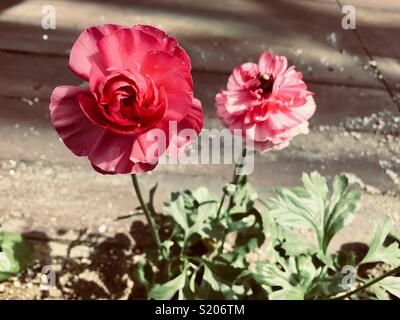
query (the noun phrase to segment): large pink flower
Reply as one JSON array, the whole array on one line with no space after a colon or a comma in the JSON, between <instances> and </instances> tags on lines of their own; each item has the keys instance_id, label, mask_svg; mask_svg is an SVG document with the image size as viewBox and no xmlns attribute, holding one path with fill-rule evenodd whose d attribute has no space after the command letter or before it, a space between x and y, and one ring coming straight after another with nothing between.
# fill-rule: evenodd
<instances>
[{"instance_id":1,"label":"large pink flower","mask_svg":"<svg viewBox=\"0 0 400 320\"><path fill-rule=\"evenodd\" d=\"M86 29L78 38L71 51L69 65L70 69L89 84L87 88L72 86L60 86L54 90L51 98L50 109L52 123L65 144L78 156L87 156L94 168L101 173L135 173L144 172L154 169L160 156L164 154L179 151L189 143L177 137L181 129L192 129L197 136L203 125L203 115L200 102L193 97L193 87L190 60L187 54L178 44L175 38L169 36L164 32L152 26L138 25L132 28L128 28L116 25L104 25ZM178 132L170 132L171 122L174 122ZM160 133L164 135L165 139L160 139ZM148 138L154 136L153 140Z\"/></svg>"},{"instance_id":2,"label":"large pink flower","mask_svg":"<svg viewBox=\"0 0 400 320\"><path fill-rule=\"evenodd\" d=\"M254 149L262 151L273 149L281 149L287 146L294 136L308 133L308 119L314 114L316 107L312 94L302 80L302 74L295 71L294 65L288 68L286 56L276 56L266 50L261 56L258 63L245 63L235 69L229 79L226 89L216 95L216 105L218 114L224 125L236 133L240 132L247 141L254 142Z\"/></svg>"}]
</instances>

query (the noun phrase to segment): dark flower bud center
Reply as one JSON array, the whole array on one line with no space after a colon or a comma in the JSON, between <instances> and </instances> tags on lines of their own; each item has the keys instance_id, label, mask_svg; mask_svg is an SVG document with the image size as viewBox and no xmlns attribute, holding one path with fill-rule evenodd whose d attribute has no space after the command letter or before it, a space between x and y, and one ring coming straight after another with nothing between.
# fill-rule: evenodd
<instances>
[{"instance_id":1,"label":"dark flower bud center","mask_svg":"<svg viewBox=\"0 0 400 320\"><path fill-rule=\"evenodd\" d=\"M273 88L274 80L273 76L269 74L265 74L259 77L260 84L259 88L261 88L262 89L264 94L266 94L271 93Z\"/></svg>"}]
</instances>

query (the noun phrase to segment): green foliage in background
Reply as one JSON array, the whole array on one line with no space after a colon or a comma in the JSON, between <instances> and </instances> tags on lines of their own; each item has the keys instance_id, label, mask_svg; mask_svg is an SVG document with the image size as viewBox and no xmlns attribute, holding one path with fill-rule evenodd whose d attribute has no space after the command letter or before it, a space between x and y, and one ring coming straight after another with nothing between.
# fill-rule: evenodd
<instances>
[{"instance_id":1,"label":"green foliage in background","mask_svg":"<svg viewBox=\"0 0 400 320\"><path fill-rule=\"evenodd\" d=\"M4 233L2 230L0 224L0 282L7 279L12 276L16 275L32 263L35 255L34 249L21 235L15 234Z\"/></svg>"}]
</instances>

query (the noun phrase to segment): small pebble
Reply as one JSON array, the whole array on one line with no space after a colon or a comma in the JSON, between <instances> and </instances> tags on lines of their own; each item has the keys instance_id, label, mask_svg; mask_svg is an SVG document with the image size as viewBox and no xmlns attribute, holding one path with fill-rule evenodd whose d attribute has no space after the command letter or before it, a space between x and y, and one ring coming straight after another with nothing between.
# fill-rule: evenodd
<instances>
[{"instance_id":1,"label":"small pebble","mask_svg":"<svg viewBox=\"0 0 400 320\"><path fill-rule=\"evenodd\" d=\"M105 233L107 229L107 226L103 224L98 228L98 232L101 233Z\"/></svg>"}]
</instances>

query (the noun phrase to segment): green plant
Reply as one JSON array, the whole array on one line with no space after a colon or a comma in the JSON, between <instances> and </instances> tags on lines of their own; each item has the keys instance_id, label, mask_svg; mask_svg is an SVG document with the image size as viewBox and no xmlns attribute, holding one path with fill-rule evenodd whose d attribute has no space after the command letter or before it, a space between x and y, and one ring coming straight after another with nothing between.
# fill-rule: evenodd
<instances>
[{"instance_id":1,"label":"green plant","mask_svg":"<svg viewBox=\"0 0 400 320\"><path fill-rule=\"evenodd\" d=\"M34 248L20 235L16 234L4 233L0 227L0 281L5 280L12 276L17 274L26 267L31 264L33 260L35 255Z\"/></svg>"},{"instance_id":2,"label":"green plant","mask_svg":"<svg viewBox=\"0 0 400 320\"><path fill-rule=\"evenodd\" d=\"M399 297L400 278L385 276L383 280L374 284L371 279L360 276L360 271L372 263L385 263L396 269L393 274L399 271L400 261L400 251L398 242L394 242L387 246L383 244L389 233L390 227L389 219L386 219L376 227L368 252L360 258L356 251L340 252L334 254L328 253L328 247L333 237L346 225L352 220L359 206L361 193L349 191L348 179L343 175L334 177L331 192L328 187L327 179L316 172L309 175L303 174L303 187L289 189L285 188L275 189L274 193L275 197L263 203L266 210L262 214L265 230L270 239L269 258L265 261L259 261L253 271L255 278L263 287L268 294L269 299L312 299L345 298L350 297L352 292L342 295L357 283L361 286L363 290L357 289L354 293L362 293L364 298L372 298L372 292L379 298L389 298L389 294ZM347 265L354 269L353 283L346 282L344 271ZM298 231L305 228L311 231L317 241L313 242ZM365 291L368 287L370 291L366 296Z\"/></svg>"},{"instance_id":3,"label":"green plant","mask_svg":"<svg viewBox=\"0 0 400 320\"><path fill-rule=\"evenodd\" d=\"M365 276L361 271L373 263L383 262L397 268L400 264L400 251L397 241L387 246L384 242L389 232L389 221L385 220L377 227L367 253L361 257L356 251L329 253L329 245L334 236L351 221L360 205L361 193L349 190L349 183L345 176L335 176L330 191L326 178L315 172L303 175L304 187L274 189L274 197L266 201L260 200L255 189L248 182L246 176L238 175L234 177L233 182L225 186L221 200L204 188L173 193L170 200L166 202L162 212L156 212L153 202L156 188L151 188L149 202L145 204L149 214L155 222L153 226L159 240L149 243L144 249L144 256L136 262L135 289L142 293L137 297L155 299L320 299L345 298L352 295L352 289L356 283L361 286L356 292L360 298L373 298L373 294L381 299L399 295L399 278L395 277L396 269L376 281ZM300 233L300 229L308 229L315 240ZM251 255L260 254L265 257L252 263ZM343 272L349 265L354 271L352 275Z\"/></svg>"},{"instance_id":4,"label":"green plant","mask_svg":"<svg viewBox=\"0 0 400 320\"><path fill-rule=\"evenodd\" d=\"M153 242L145 248L145 257L137 263L135 277L144 289L143 298L162 299L180 298L191 299L240 299L253 294L253 287L259 287L249 274L248 269L249 265L246 259L246 254L261 246L264 241L262 222L259 212L253 206L257 196L254 189L247 182L246 177L242 178L236 185L228 185L224 190L226 196L230 199L229 203L218 201L217 197L204 188L173 193L170 200L165 203L163 212L155 213L152 201L147 204L156 220L161 240L161 253L156 248L157 243ZM225 239L235 234L235 239L227 243ZM155 189L152 189L150 198L153 199Z\"/></svg>"}]
</instances>

